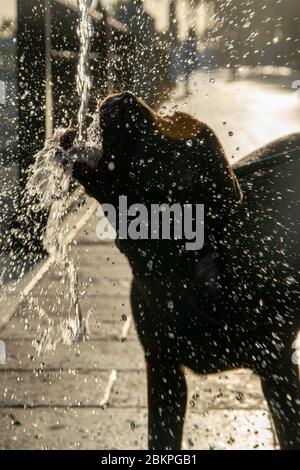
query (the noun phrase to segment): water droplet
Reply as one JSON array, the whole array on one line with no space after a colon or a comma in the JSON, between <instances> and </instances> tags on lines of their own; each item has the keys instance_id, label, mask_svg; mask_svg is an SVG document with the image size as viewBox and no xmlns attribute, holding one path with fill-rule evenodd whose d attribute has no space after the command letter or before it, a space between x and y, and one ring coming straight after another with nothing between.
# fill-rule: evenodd
<instances>
[{"instance_id":1,"label":"water droplet","mask_svg":"<svg viewBox=\"0 0 300 470\"><path fill-rule=\"evenodd\" d=\"M147 268L150 270L152 270L153 266L153 262L151 259L147 264Z\"/></svg>"}]
</instances>

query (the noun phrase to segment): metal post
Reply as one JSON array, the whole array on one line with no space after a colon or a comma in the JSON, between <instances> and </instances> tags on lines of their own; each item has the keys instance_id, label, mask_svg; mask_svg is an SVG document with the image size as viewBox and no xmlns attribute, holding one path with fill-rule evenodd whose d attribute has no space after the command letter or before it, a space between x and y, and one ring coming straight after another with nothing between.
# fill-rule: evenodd
<instances>
[{"instance_id":1,"label":"metal post","mask_svg":"<svg viewBox=\"0 0 300 470\"><path fill-rule=\"evenodd\" d=\"M19 158L21 174L21 184L24 188L26 171L35 154L43 145L46 133L45 111L46 91L46 37L45 22L46 0L18 0L18 26L17 39L18 61L19 105Z\"/></svg>"}]
</instances>

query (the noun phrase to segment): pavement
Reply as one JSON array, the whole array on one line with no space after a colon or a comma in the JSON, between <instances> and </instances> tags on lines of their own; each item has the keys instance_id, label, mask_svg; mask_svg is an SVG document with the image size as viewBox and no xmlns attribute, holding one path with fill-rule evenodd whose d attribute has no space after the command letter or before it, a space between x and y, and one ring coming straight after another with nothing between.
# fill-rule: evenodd
<instances>
[{"instance_id":1,"label":"pavement","mask_svg":"<svg viewBox=\"0 0 300 470\"><path fill-rule=\"evenodd\" d=\"M61 268L52 266L35 286L0 335L6 347L6 362L0 366L0 449L146 449L147 421L145 364L142 351L132 322L129 301L131 274L127 261L110 242L99 241L96 236L97 217L94 212L69 245L70 256L78 265L82 312L88 323L89 340L73 344L69 339L72 323L74 313L70 307L69 289ZM236 159L272 139L289 132L300 130L300 104L291 92L270 84L247 80L228 82L221 77L197 75L192 78L199 90L187 98L180 98L180 90L167 107L177 106L202 118L216 130L224 144L229 156ZM271 449L276 447L276 439L266 404L263 398L259 379L249 370L237 370L221 374L198 376L186 370L189 394L183 445L184 449Z\"/></svg>"}]
</instances>

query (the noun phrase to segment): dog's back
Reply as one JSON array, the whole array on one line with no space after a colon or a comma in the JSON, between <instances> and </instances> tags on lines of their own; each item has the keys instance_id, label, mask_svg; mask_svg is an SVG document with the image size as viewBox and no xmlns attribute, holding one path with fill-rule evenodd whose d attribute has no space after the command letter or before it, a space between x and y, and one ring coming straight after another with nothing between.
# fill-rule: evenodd
<instances>
[{"instance_id":1,"label":"dog's back","mask_svg":"<svg viewBox=\"0 0 300 470\"><path fill-rule=\"evenodd\" d=\"M247 256L250 262L245 267L245 271L249 273L254 268L260 277L257 281L256 296L262 295L269 303L270 313L269 311L270 320L276 320L271 315L277 316L272 310L272 306L281 311L281 315L287 314L286 323L292 325L299 324L299 308L298 304L299 294L300 244L299 234L300 222L300 134L282 138L259 150L245 159L243 163L236 171L244 196L245 209L241 234L244 241L240 241L242 249L248 248L249 252ZM254 265L250 267L253 260Z\"/></svg>"}]
</instances>

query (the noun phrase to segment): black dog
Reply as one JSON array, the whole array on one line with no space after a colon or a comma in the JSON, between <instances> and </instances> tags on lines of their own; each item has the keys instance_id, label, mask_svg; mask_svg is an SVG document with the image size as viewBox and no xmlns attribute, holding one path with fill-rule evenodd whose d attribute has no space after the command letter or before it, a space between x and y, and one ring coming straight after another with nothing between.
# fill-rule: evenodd
<instances>
[{"instance_id":1,"label":"black dog","mask_svg":"<svg viewBox=\"0 0 300 470\"><path fill-rule=\"evenodd\" d=\"M249 158L234 172L227 161L221 145L211 129L184 113L165 118L160 117L141 100L126 92L109 96L101 103L99 111L103 144L102 149L79 159L74 166L74 176L85 188L87 192L101 203L110 203L118 207L118 197L126 194L129 204L142 203L149 207L154 203L205 204L205 242L203 248L196 251L185 250L185 240L134 240L117 238L118 248L128 257L133 273L131 296L132 310L140 340L144 348L148 375L149 449L180 449L186 404L186 385L183 369L184 365L201 374L242 367L250 368L261 377L264 394L269 405L282 449L300 449L300 393L298 369L292 360L292 345L299 330L299 238L298 233L299 219L300 135L294 135L274 143ZM61 146L69 149L76 132L71 131L62 138Z\"/></svg>"}]
</instances>

